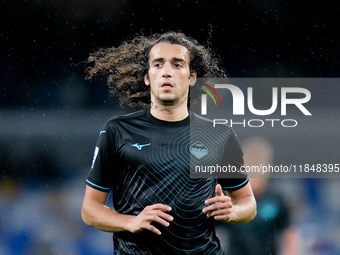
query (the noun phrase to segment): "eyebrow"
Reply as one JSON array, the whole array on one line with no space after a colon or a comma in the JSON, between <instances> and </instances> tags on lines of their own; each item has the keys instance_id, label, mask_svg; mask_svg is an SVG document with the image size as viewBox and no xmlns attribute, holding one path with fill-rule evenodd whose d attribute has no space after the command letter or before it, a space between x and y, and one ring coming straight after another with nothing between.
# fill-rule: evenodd
<instances>
[{"instance_id":1,"label":"eyebrow","mask_svg":"<svg viewBox=\"0 0 340 255\"><path fill-rule=\"evenodd\" d=\"M183 59L174 57L170 60L173 62L187 62ZM151 63L156 62L164 62L164 58L160 57L161 58L156 58L151 61Z\"/></svg>"}]
</instances>

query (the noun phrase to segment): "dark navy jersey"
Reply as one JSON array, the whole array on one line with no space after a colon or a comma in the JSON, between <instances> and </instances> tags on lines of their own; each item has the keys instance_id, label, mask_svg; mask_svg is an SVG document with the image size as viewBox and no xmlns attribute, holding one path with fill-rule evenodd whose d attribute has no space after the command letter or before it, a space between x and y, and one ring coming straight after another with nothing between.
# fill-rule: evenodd
<instances>
[{"instance_id":1,"label":"dark navy jersey","mask_svg":"<svg viewBox=\"0 0 340 255\"><path fill-rule=\"evenodd\" d=\"M163 234L159 236L146 230L136 234L125 232L114 233L113 238L114 242L115 254L224 254L215 235L213 219L207 217L202 211L205 206L204 201L215 196L215 187L218 181L226 191L238 189L246 185L248 181L247 175L239 172L237 176L229 176L225 174L221 179L204 175L204 178L194 178L189 174L197 165L202 166L231 165L239 170L243 164L242 151L234 131L227 124L214 128L210 121L192 113L185 119L177 122L168 122L154 118L148 109L130 114L113 118L107 121L100 134L95 151L92 166L87 179L87 185L104 192L112 192L114 209L119 213L131 215L138 215L146 206L161 203L172 207L170 214L174 218L169 227L163 227L157 223L153 223Z\"/></svg>"}]
</instances>

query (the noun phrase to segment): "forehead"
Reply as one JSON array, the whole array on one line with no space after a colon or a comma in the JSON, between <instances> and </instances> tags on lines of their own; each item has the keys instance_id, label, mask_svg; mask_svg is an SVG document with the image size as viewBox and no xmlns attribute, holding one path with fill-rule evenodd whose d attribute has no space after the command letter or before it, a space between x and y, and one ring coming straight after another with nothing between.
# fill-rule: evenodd
<instances>
[{"instance_id":1,"label":"forehead","mask_svg":"<svg viewBox=\"0 0 340 255\"><path fill-rule=\"evenodd\" d=\"M171 58L182 59L188 62L189 60L189 56L188 49L184 46L177 44L163 43L159 43L152 47L150 54L149 60L151 61L154 59L162 58L163 59L173 59Z\"/></svg>"}]
</instances>

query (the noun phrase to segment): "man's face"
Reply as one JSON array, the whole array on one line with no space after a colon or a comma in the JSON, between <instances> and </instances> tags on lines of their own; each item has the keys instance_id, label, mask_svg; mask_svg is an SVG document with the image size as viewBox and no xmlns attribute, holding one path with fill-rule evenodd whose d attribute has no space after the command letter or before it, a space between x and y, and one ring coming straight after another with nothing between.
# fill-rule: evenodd
<instances>
[{"instance_id":1,"label":"man's face","mask_svg":"<svg viewBox=\"0 0 340 255\"><path fill-rule=\"evenodd\" d=\"M158 43L151 49L149 59L149 67L148 75L145 76L145 84L151 88L151 101L155 104L159 104L165 106L175 106L181 104L187 100L190 85L194 85L196 78L196 73L190 73L189 66L189 60L188 49L182 45L166 43Z\"/></svg>"}]
</instances>

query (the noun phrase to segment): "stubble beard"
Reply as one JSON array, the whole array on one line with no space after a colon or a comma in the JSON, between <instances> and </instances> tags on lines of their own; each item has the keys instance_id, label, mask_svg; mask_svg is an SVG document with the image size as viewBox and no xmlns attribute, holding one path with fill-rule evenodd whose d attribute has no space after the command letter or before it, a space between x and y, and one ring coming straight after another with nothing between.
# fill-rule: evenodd
<instances>
[{"instance_id":1,"label":"stubble beard","mask_svg":"<svg viewBox=\"0 0 340 255\"><path fill-rule=\"evenodd\" d=\"M162 99L158 97L154 96L154 99L151 99L151 108L159 110L172 110L177 108L183 105L187 101L188 97L189 96L184 97L184 98L179 96L173 99Z\"/></svg>"}]
</instances>

